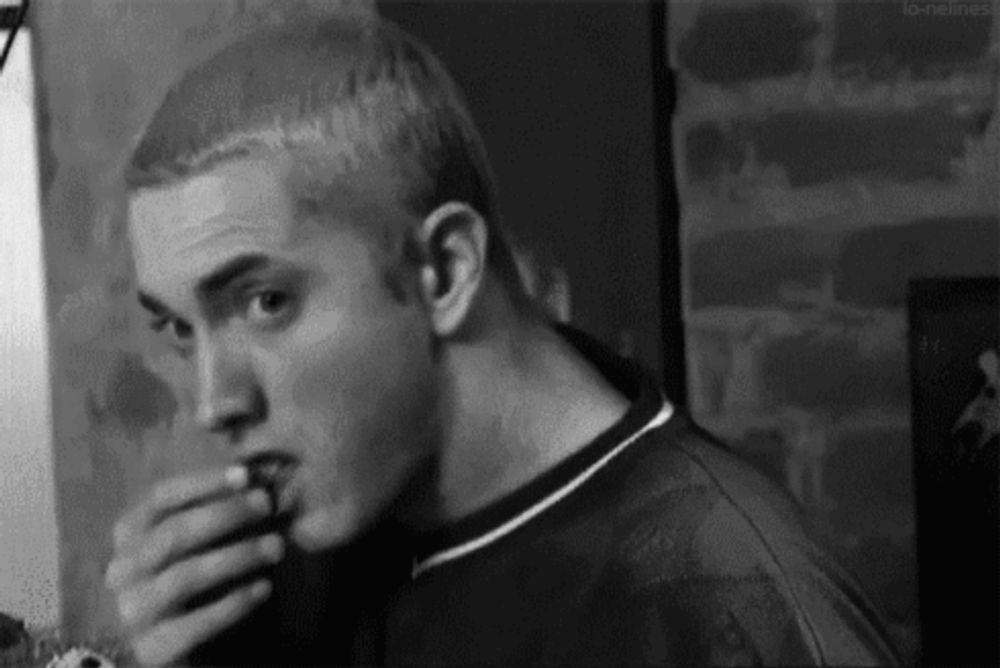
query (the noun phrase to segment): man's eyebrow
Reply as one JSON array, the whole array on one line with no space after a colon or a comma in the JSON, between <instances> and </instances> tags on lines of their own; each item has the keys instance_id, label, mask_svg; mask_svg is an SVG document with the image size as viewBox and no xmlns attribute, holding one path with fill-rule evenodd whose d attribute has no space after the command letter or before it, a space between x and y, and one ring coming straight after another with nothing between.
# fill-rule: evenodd
<instances>
[{"instance_id":1,"label":"man's eyebrow","mask_svg":"<svg viewBox=\"0 0 1000 668\"><path fill-rule=\"evenodd\" d=\"M261 269L271 264L273 260L265 255L256 253L239 255L231 259L198 282L196 291L204 297L210 297L224 290L228 285L244 275ZM162 301L148 292L138 289L138 302L145 309L154 315L161 316L172 314L172 310Z\"/></svg>"},{"instance_id":2,"label":"man's eyebrow","mask_svg":"<svg viewBox=\"0 0 1000 668\"><path fill-rule=\"evenodd\" d=\"M238 255L227 262L207 276L199 281L196 290L198 294L207 297L220 293L231 283L246 274L254 272L271 264L271 258L262 254L255 253Z\"/></svg>"}]
</instances>

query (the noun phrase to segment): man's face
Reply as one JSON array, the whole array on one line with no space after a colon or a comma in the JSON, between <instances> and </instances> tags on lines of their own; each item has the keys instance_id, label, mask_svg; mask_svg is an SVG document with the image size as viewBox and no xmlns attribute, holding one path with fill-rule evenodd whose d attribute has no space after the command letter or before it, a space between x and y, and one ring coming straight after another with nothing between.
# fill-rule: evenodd
<instances>
[{"instance_id":1,"label":"man's face","mask_svg":"<svg viewBox=\"0 0 1000 668\"><path fill-rule=\"evenodd\" d=\"M355 534L394 498L435 444L435 386L429 324L418 298L402 304L386 288L370 244L347 220L399 214L379 204L378 199L349 190L323 221L303 220L293 214L293 203L286 185L292 167L289 158L261 158L236 160L168 187L140 191L130 198L130 233L142 303L151 313L151 323L183 359L200 424L229 441L234 458L243 459L262 452L278 452L295 462L279 505L294 509L291 537L298 546L311 551L338 546Z\"/></svg>"}]
</instances>

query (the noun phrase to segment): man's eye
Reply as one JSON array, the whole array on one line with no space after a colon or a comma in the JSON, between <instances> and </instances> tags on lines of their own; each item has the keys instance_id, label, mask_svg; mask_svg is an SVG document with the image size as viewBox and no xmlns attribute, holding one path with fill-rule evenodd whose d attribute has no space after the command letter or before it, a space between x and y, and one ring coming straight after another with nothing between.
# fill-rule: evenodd
<instances>
[{"instance_id":1,"label":"man's eye","mask_svg":"<svg viewBox=\"0 0 1000 668\"><path fill-rule=\"evenodd\" d=\"M193 331L190 324L177 318L167 317L162 317L152 322L150 326L153 331L159 333L166 330L171 337L179 341L184 341L191 338Z\"/></svg>"},{"instance_id":2,"label":"man's eye","mask_svg":"<svg viewBox=\"0 0 1000 668\"><path fill-rule=\"evenodd\" d=\"M290 307L291 300L289 294L279 291L269 290L255 293L250 296L247 312L248 316L251 320L266 321L281 317L286 314Z\"/></svg>"}]
</instances>

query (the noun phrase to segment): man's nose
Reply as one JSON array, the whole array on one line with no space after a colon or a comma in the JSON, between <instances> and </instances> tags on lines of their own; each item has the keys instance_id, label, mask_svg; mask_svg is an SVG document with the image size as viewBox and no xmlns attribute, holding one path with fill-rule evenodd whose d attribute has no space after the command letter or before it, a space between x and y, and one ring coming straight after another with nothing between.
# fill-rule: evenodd
<instances>
[{"instance_id":1,"label":"man's nose","mask_svg":"<svg viewBox=\"0 0 1000 668\"><path fill-rule=\"evenodd\" d=\"M256 381L248 355L239 344L218 338L199 345L198 358L198 399L196 419L199 426L212 433L237 437L244 431L263 420L266 407L260 387Z\"/></svg>"}]
</instances>

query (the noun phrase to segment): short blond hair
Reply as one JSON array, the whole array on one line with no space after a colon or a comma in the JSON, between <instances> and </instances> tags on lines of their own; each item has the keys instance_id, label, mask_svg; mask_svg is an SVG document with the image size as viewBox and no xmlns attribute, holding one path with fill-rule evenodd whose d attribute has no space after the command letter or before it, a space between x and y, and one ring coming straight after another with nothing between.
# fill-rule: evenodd
<instances>
[{"instance_id":1,"label":"short blond hair","mask_svg":"<svg viewBox=\"0 0 1000 668\"><path fill-rule=\"evenodd\" d=\"M509 290L520 291L517 270L501 225L494 180L482 140L457 87L441 62L420 42L383 18L342 17L311 24L298 23L257 33L235 43L185 73L171 89L145 129L124 172L128 192L167 185L259 151L281 150L356 168L370 160L386 160L401 184L401 192L394 193L406 210L421 219L448 201L465 202L485 218L490 234L487 263ZM312 210L322 206L322 194L311 188ZM335 173L339 170L315 170L319 173Z\"/></svg>"}]
</instances>

